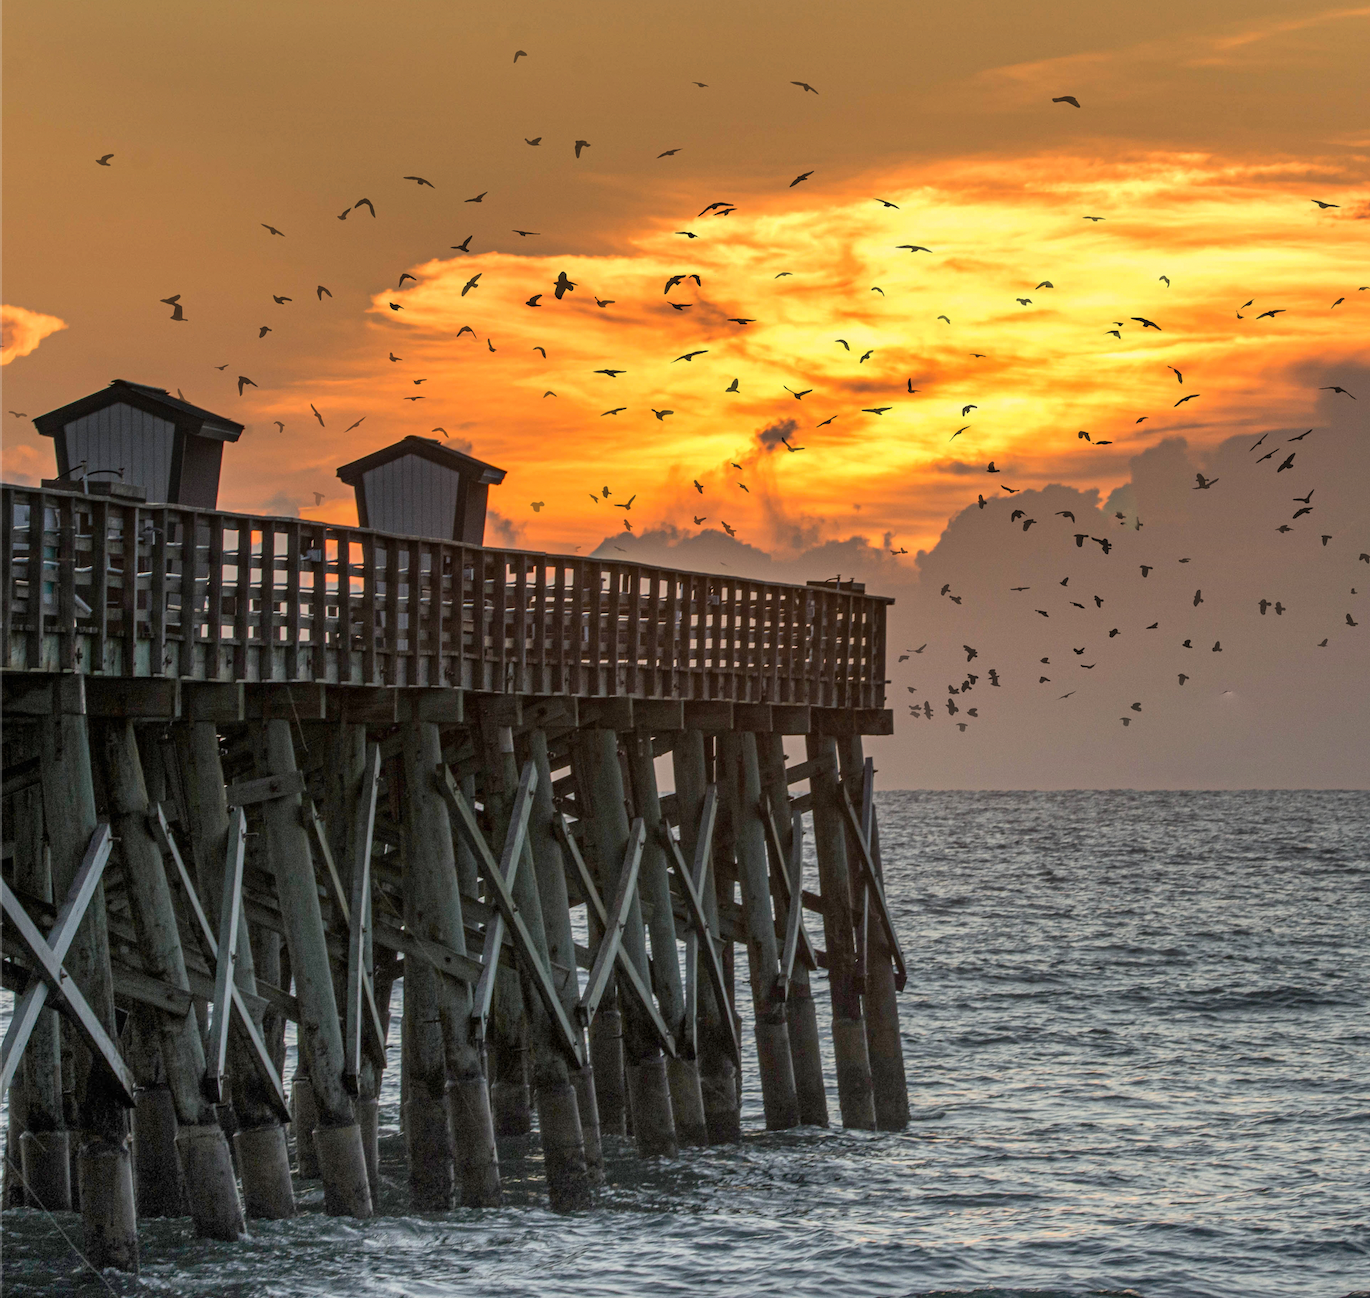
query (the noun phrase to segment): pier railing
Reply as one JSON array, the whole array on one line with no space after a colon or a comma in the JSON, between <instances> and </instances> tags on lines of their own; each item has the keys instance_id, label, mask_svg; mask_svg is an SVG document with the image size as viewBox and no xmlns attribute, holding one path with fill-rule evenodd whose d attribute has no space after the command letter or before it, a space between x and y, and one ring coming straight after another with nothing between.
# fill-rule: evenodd
<instances>
[{"instance_id":1,"label":"pier railing","mask_svg":"<svg viewBox=\"0 0 1370 1298\"><path fill-rule=\"evenodd\" d=\"M165 676L207 681L308 681L339 684L450 687L505 693L807 704L824 707L877 708L884 705L886 599L832 587L788 585L589 558L480 547L301 520L132 503L113 497L4 485L0 519L4 668L80 672L117 677Z\"/></svg>"}]
</instances>

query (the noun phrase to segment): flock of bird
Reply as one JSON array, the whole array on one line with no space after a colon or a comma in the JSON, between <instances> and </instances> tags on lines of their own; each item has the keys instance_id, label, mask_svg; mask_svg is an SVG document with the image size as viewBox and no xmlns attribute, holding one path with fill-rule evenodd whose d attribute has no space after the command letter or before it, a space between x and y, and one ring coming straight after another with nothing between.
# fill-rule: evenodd
<instances>
[{"instance_id":1,"label":"flock of bird","mask_svg":"<svg viewBox=\"0 0 1370 1298\"><path fill-rule=\"evenodd\" d=\"M967 670L958 680L948 683L946 696L940 701L947 714L964 733L979 715L980 705L968 706L965 698L985 681L989 688L1001 688L1015 673L992 668L977 673ZM1063 666L1093 671L1100 659L1087 663L1079 661L1088 651L1087 646L1070 646L1073 658L1053 661L1050 652L1031 667L1038 687L1072 681L1059 675ZM1071 510L1054 511L1071 526L1061 532L1061 543L1068 553L1071 538L1077 550L1088 543L1097 544L1105 557L1120 547L1117 539L1073 530L1077 520ZM705 286L698 272L682 272L668 276L662 290L665 306L678 313L689 312L697 303L670 296L678 290L683 293L691 282L700 293ZM559 302L569 294L587 291L585 285L572 281L563 270L545 291L534 293L522 303L529 310L545 309L545 296ZM630 514L637 497L636 491L621 501L612 500L613 491L607 484L588 494L597 506L602 503L624 512L621 521L624 534L634 532ZM1136 323L1140 331L1164 332L1165 326L1147 317L1135 315L1112 321L1101 332L1121 341L1124 330ZM1279 457L1272 469L1275 476L1294 469L1298 452L1278 444L1254 461L1257 466ZM1089 612L1088 602L1071 598L1069 574L1058 581L1065 595L1065 604L1033 610L1046 620L1071 608ZM814 429L827 427L840 418L868 415L878 418L895 408L892 403L835 412L813 425ZM729 216L738 210L737 203L718 199L705 204L692 220L712 222ZM1301 507L1276 528L1287 535L1298 521L1316 511L1312 501L1316 488L1310 488L1304 496L1293 498ZM372 199L362 196L337 215L343 222L365 210L372 221L378 218ZM1035 526L1048 526L1018 507L1010 513L1008 523L1025 533ZM799 453L807 448L790 442L796 422L791 420L788 431L783 425L768 449L783 445L788 453ZM940 714L930 698L909 706L910 716L931 720ZM172 308L170 320L181 324L188 320L179 292L160 300ZM473 274L459 290L462 298L485 289L482 272ZM710 347L699 347L677 356L671 363L689 365L710 353ZM896 251L937 257L936 251L927 246L910 242L892 246ZM610 384L628 371L620 366L606 365L592 372ZM1144 710L1142 699L1126 704L1121 723L1127 727ZM1260 616L1272 611L1279 618L1288 608L1279 600L1259 600ZM741 331L758 322L756 316L747 314L724 317L728 323ZM1196 474L1196 491L1209 491L1220 485L1221 478L1207 478L1202 472ZM1113 442L1082 429L1075 437L1098 448ZM814 389L780 385L798 403L815 394ZM401 178L421 190L438 188L426 178L412 173ZM1287 312L1287 307L1273 305L1255 315L1255 320L1272 319ZM650 407L651 415L661 423L676 413L664 404ZM1170 404L1175 409L1202 398L1201 392L1186 392ZM1051 102L1080 110L1081 104L1074 95L1054 96ZM473 233L450 249L461 255L472 254ZM236 380L239 397L249 387L258 387L251 377L240 373ZM588 289L598 309L607 310L617 303ZM394 293L399 297L408 281L419 284L413 273L400 274ZM569 144L578 160L592 142L578 138ZM787 186L794 189L816 174L813 168L796 176ZM1144 581L1156 567L1157 559L1136 564ZM268 222L261 223L269 238L286 238L285 232ZM1355 401L1355 395L1339 385L1329 385L1322 389ZM1040 280L1030 292L1038 294L1056 289L1052 280ZM1194 678L1196 669L1176 671L1179 688ZM466 324L456 333L456 340L468 334L474 343L479 341L475 328ZM291 294L272 294L273 303L280 308L294 302ZM959 605L963 599L946 583L940 595ZM977 402L964 402L959 411L963 420L980 408ZM802 81L792 81L802 95L821 93L813 86ZM601 417L618 417L630 408L619 404L604 411ZM740 393L740 379L734 376L722 391L730 395ZM713 520L710 514L690 514L696 529ZM333 296L328 287L319 283L314 290L318 302ZM701 237L697 231L686 227L674 233L688 241ZM730 537L735 537L738 529L719 516L720 529ZM977 648L964 644L967 666L980 657ZM462 201L466 204L482 204L491 191L486 190ZM900 664L925 651L927 644L899 655ZM1184 372L1173 366L1167 366L1180 388L1185 386ZM1247 319L1243 312L1257 303L1252 298L1235 309L1237 319ZM522 239L538 237L538 231L515 228L511 231ZM912 397L919 393L910 377L900 395ZM1144 632L1160 632L1162 618L1144 624ZM885 209L899 211L898 204L884 198L873 199ZM837 336L832 344L852 353L849 339ZM544 136L523 139L527 147L542 148ZM1322 212L1339 205L1319 199L1310 200ZM870 347L857 357L857 365L864 364L876 354ZM1192 635L1178 642L1179 650L1195 650ZM968 422L949 434L952 441L972 429ZM1093 612L1097 614L1106 602L1101 596L1092 595ZM312 403L309 408L321 427L327 427L323 415ZM96 160L99 166L109 167L116 156L109 153ZM1114 627L1107 631L1107 642L1124 634L1124 628ZM273 325L260 325L257 339L262 340L273 331ZM1191 601L1194 609L1204 602L1202 590L1197 588ZM392 312L403 312L406 303L392 300L387 303ZM1022 307L1032 306L1035 298L1025 295L1014 299ZM1011 496L1023 489L1000 483L999 490ZM1088 213L1080 219L1096 224L1108 218ZM1332 533L1321 533L1321 547L1325 548L1335 539ZM733 485L749 495L750 487L738 476ZM681 150L673 147L658 154L659 159L675 156ZM424 393L412 393L403 399L414 403L425 399ZM696 477L691 485L703 497L706 487ZM1267 433L1249 449L1257 452L1271 435ZM541 512L546 501L530 501L532 512ZM1348 611L1344 624L1351 629L1359 624ZM976 502L982 511L990 503L982 492ZM1016 595L1030 592L1031 585L1010 588ZM1075 687L1058 696L1061 700L1072 698L1078 691ZM985 471L992 475L1002 472L989 460ZM498 350L492 338L484 337L489 353ZM1140 532L1144 522L1134 517L1132 532ZM1211 654L1224 651L1220 639L1211 646ZM776 280L789 277L793 272L784 269L775 274ZM1164 273L1157 280L1169 289L1172 281ZM412 379L414 387L421 387L427 380L426 376ZM1347 301L1344 295L1331 304L1333 311ZM388 362L399 363L404 359L389 351ZM438 424L430 431L448 436L446 428ZM1313 429L1287 441L1301 443ZM515 53L514 63L529 56L521 49ZM1126 526L1126 516L1120 512L1115 515L1120 526ZM901 547L889 550L895 557L909 552ZM1135 424L1141 424L1151 417L1147 413L1136 417ZM950 317L941 313L936 320L951 325ZM884 289L876 284L869 291L884 296ZM547 359L546 348L539 346L532 348ZM731 461L731 467L744 474L743 465ZM314 492L316 505L326 498L322 493ZM1370 554L1362 553L1358 558L1370 565ZM984 359L985 353L971 352L971 358ZM350 431L364 422L361 418L344 431ZM550 388L542 395L555 398L557 394ZM1190 563L1189 557L1178 557L1178 564ZM706 83L694 82L701 91L708 88ZM228 369L228 363L215 366L220 372ZM1319 645L1326 648L1330 637L1323 638ZM1358 292L1370 291L1370 286L1359 286ZM277 428L284 432L284 422L276 421ZM918 693L917 687L908 685L909 693Z\"/></svg>"}]
</instances>

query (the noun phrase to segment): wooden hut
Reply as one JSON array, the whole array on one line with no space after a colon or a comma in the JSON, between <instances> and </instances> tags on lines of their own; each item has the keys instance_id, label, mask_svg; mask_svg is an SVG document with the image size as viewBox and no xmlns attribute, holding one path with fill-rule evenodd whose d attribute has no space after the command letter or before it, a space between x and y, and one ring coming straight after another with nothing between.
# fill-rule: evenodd
<instances>
[{"instance_id":1,"label":"wooden hut","mask_svg":"<svg viewBox=\"0 0 1370 1298\"><path fill-rule=\"evenodd\" d=\"M239 440L244 425L189 403L159 388L117 379L104 389L39 416L33 422L41 434L54 439L60 485L118 481L126 488L142 489L144 500L212 509L216 508L223 444Z\"/></svg>"},{"instance_id":2,"label":"wooden hut","mask_svg":"<svg viewBox=\"0 0 1370 1298\"><path fill-rule=\"evenodd\" d=\"M507 471L445 446L435 440L412 435L337 469L338 478L354 488L360 527L396 534L430 537L479 546L483 544L489 486L501 484Z\"/></svg>"}]
</instances>

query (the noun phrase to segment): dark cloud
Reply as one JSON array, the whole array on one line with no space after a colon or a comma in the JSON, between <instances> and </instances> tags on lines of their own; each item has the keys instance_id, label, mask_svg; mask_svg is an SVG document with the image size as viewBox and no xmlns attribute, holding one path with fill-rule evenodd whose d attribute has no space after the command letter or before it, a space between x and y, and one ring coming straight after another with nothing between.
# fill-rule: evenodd
<instances>
[{"instance_id":1,"label":"dark cloud","mask_svg":"<svg viewBox=\"0 0 1370 1298\"><path fill-rule=\"evenodd\" d=\"M781 446L783 441L793 435L798 427L797 421L793 419L787 419L770 424L755 435L759 445L768 452L773 451Z\"/></svg>"}]
</instances>

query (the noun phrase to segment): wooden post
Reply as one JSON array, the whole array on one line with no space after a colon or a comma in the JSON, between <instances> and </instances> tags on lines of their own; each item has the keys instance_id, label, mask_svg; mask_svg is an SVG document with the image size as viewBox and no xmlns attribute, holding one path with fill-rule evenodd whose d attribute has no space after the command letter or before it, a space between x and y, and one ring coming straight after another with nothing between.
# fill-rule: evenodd
<instances>
[{"instance_id":1,"label":"wooden post","mask_svg":"<svg viewBox=\"0 0 1370 1298\"><path fill-rule=\"evenodd\" d=\"M324 768L324 815L343 892L351 899L359 852L370 850L369 838L363 844L371 804L368 797L363 809L369 751L365 724L330 723L313 728L329 756ZM381 1071L371 1050L361 1049L354 1107L362 1139L373 1206L379 1194L378 1165L378 1100ZM353 925L359 925L363 969L374 976L375 963L368 887L363 905L364 914L353 919ZM349 990L350 964L345 960L335 981L335 995L346 1005ZM378 1013L386 1014L377 999ZM358 821L359 807L363 818Z\"/></svg>"},{"instance_id":2,"label":"wooden post","mask_svg":"<svg viewBox=\"0 0 1370 1298\"><path fill-rule=\"evenodd\" d=\"M741 1138L737 1083L738 1070L729 1045L729 1035L722 1016L732 1016L731 1005L721 1004L709 979L699 979L697 1012L698 1066L706 1126L710 1144L734 1142ZM678 735L672 753L681 836L681 852L687 864L696 860L698 832L708 779L703 732L688 729ZM715 938L718 930L717 892L712 877L704 878L701 890L705 917Z\"/></svg>"},{"instance_id":3,"label":"wooden post","mask_svg":"<svg viewBox=\"0 0 1370 1298\"><path fill-rule=\"evenodd\" d=\"M78 1158L84 1253L94 1267L137 1272L138 1248L128 1118L113 1084L84 1047L77 1047L75 1076L81 1144ZM79 869L97 825L88 736L84 717L61 715L45 719L40 728L44 821L48 837L54 896L65 896ZM108 1035L116 1035L104 887L98 885L64 964Z\"/></svg>"},{"instance_id":4,"label":"wooden post","mask_svg":"<svg viewBox=\"0 0 1370 1298\"><path fill-rule=\"evenodd\" d=\"M545 731L535 729L524 736L525 760L533 760L537 774L534 811L530 819L528 833L542 911L547 954L564 1009L573 1019L580 994L564 858L554 826L560 816L554 805L552 776ZM582 1068L570 1067L569 1079L576 1096L588 1183L601 1184L605 1177L593 1065L583 1049L587 1062Z\"/></svg>"},{"instance_id":5,"label":"wooden post","mask_svg":"<svg viewBox=\"0 0 1370 1298\"><path fill-rule=\"evenodd\" d=\"M276 1111L268 1084L264 1082L240 1033L234 1033L229 1040L230 1094L238 1128L233 1138L242 1184L245 1211L248 1218L280 1219L292 1216L295 1210L285 1132ZM199 897L215 933L219 931L229 819L217 728L211 722L199 721L176 726L174 735L177 771L183 796ZM255 999L257 986L252 936L246 918L239 923L233 979L240 991ZM313 1136L304 1138L302 1144L311 1144ZM259 1029L265 1029L265 1018L258 1022Z\"/></svg>"},{"instance_id":6,"label":"wooden post","mask_svg":"<svg viewBox=\"0 0 1370 1298\"><path fill-rule=\"evenodd\" d=\"M801 1124L827 1126L829 1121L816 1010L810 983L810 972L803 960L795 960L789 984L786 1011L790 1045ZM762 782L779 838L785 865L788 871L792 853L794 829L790 813L784 735L769 733L758 736ZM803 885L802 868L789 874L791 897L800 898Z\"/></svg>"},{"instance_id":7,"label":"wooden post","mask_svg":"<svg viewBox=\"0 0 1370 1298\"><path fill-rule=\"evenodd\" d=\"M300 795L295 793L264 801L262 815L291 962L300 1017L298 1028L301 1054L308 1056L310 1084L317 1107L315 1146L325 1190L325 1210L329 1215L365 1218L373 1214L359 1129L342 1078L344 1060L341 1026L333 990L327 943ZM297 768L289 721L272 719L262 722L256 735L259 773L265 776L295 776Z\"/></svg>"},{"instance_id":8,"label":"wooden post","mask_svg":"<svg viewBox=\"0 0 1370 1298\"><path fill-rule=\"evenodd\" d=\"M815 844L819 871L832 1010L832 1026L841 1116L845 1127L872 1130L876 1128L871 1071L860 995L855 982L855 939L848 865L845 818L840 801L843 795L837 776L836 742L833 738L812 733L806 737L807 760L821 764L810 778Z\"/></svg>"},{"instance_id":9,"label":"wooden post","mask_svg":"<svg viewBox=\"0 0 1370 1298\"><path fill-rule=\"evenodd\" d=\"M174 1100L168 1085L162 1059L158 1015L152 1007L135 1003L131 1008L120 1045L138 1086L132 1121L135 1190L138 1218L178 1218L188 1215L186 1186L176 1145L178 1123Z\"/></svg>"},{"instance_id":10,"label":"wooden post","mask_svg":"<svg viewBox=\"0 0 1370 1298\"><path fill-rule=\"evenodd\" d=\"M638 730L625 737L635 813L643 818L647 835L641 862L639 892L652 913L648 926L651 938L653 983L663 1017L677 1041L677 1056L667 1060L667 1071L677 1135L681 1144L701 1146L709 1144L696 1056L681 1045L693 1035L685 1031L686 1005L681 975L664 837L669 832L660 806L651 733Z\"/></svg>"},{"instance_id":11,"label":"wooden post","mask_svg":"<svg viewBox=\"0 0 1370 1298\"><path fill-rule=\"evenodd\" d=\"M893 959L883 928L871 915L874 904L863 887L856 895L865 899L865 915L857 915L867 930L866 987L863 999L867 1041L874 1095L876 1123L879 1130L904 1130L910 1119L906 1073L901 1040ZM872 789L867 787L867 781L873 782L873 763L864 757L860 735L841 740L839 746L844 787L861 817L868 837L871 857L878 870L880 866L878 827Z\"/></svg>"},{"instance_id":12,"label":"wooden post","mask_svg":"<svg viewBox=\"0 0 1370 1298\"><path fill-rule=\"evenodd\" d=\"M442 761L439 727L430 723L407 723L402 730L405 925L418 937L434 940L465 956L467 950L451 821L437 785L437 770ZM431 1002L439 1024L447 1081L447 1108L463 1207L498 1206L502 1197L489 1094L480 1045L471 1035L472 994L470 985L431 969L419 970L419 960L405 960L406 1004L411 991L411 981L431 989ZM412 1124L421 1116L413 1104L419 1078L416 1072L410 1079L410 1109L405 1119L411 1158L422 1133ZM432 1088L425 1059L425 1082ZM406 1023L406 1046L410 1035Z\"/></svg>"},{"instance_id":13,"label":"wooden post","mask_svg":"<svg viewBox=\"0 0 1370 1298\"><path fill-rule=\"evenodd\" d=\"M62 1212L72 1207L70 1171L70 1143L62 1107L62 1070L59 1017L54 1009L42 1010L24 1053L23 1085L10 1095L11 1124L20 1134L16 1150L26 1188L20 1201ZM36 784L15 794L11 809L16 888L43 901L53 902L51 868L43 841L42 789Z\"/></svg>"},{"instance_id":14,"label":"wooden post","mask_svg":"<svg viewBox=\"0 0 1370 1298\"><path fill-rule=\"evenodd\" d=\"M106 722L102 728L103 771L111 812L111 825L118 842L142 959L146 973L181 990L190 991L174 905L159 847L149 829L150 806L132 720ZM207 1059L194 1006L183 1016L166 1011L155 1012L161 1053L179 1129L176 1144L186 1185L187 1202L198 1236L234 1241L241 1235L244 1225L229 1148L214 1108L201 1089Z\"/></svg>"},{"instance_id":15,"label":"wooden post","mask_svg":"<svg viewBox=\"0 0 1370 1298\"><path fill-rule=\"evenodd\" d=\"M421 1212L448 1211L454 1204L454 1150L447 1103L447 1073L437 1006L439 973L430 965L419 960L406 961L403 982L403 1022L401 1039L402 1123L405 1139L412 1210ZM420 918L417 907L411 916L409 903L412 889L405 887L407 928Z\"/></svg>"},{"instance_id":16,"label":"wooden post","mask_svg":"<svg viewBox=\"0 0 1370 1298\"><path fill-rule=\"evenodd\" d=\"M762 816L762 791L755 733L730 731L721 737L719 758L720 778L737 862L747 940L748 962L755 1018L754 1028L767 1129L785 1129L798 1125L800 1120L784 1001L786 987L781 981L776 925L770 894L766 831Z\"/></svg>"},{"instance_id":17,"label":"wooden post","mask_svg":"<svg viewBox=\"0 0 1370 1298\"><path fill-rule=\"evenodd\" d=\"M627 848L630 828L626 810L616 733L605 728L578 731L576 742L577 785L586 822L605 885L606 899L615 893ZM635 1000L629 999L624 1008L624 1055L636 1143L642 1156L673 1156L678 1152L664 1058L649 1018ZM645 985L651 985L641 908L636 893L632 900L621 944Z\"/></svg>"}]
</instances>

